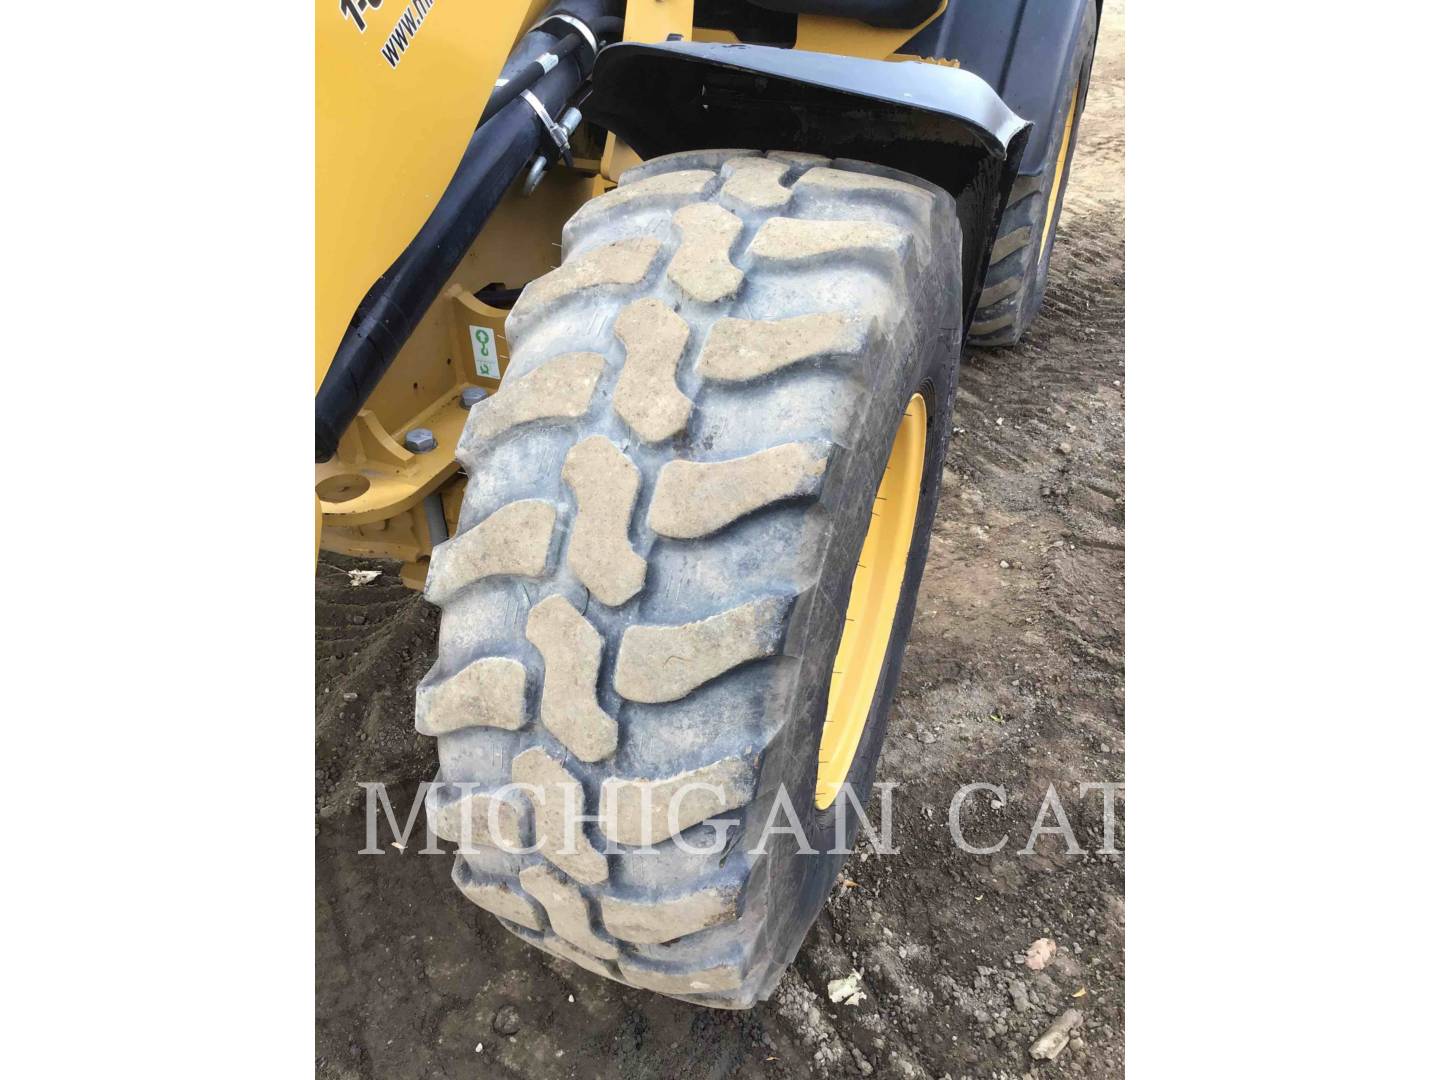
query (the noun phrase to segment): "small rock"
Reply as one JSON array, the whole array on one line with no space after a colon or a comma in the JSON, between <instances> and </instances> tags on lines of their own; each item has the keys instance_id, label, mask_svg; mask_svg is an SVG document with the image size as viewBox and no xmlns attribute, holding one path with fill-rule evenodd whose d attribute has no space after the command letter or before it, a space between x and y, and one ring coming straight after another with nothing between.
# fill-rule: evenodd
<instances>
[{"instance_id":1,"label":"small rock","mask_svg":"<svg viewBox=\"0 0 1440 1080\"><path fill-rule=\"evenodd\" d=\"M507 1004L498 1009L494 1015L492 1022L493 1029L499 1034L505 1036L515 1035L521 1029L521 1018L518 1010L512 1005Z\"/></svg>"},{"instance_id":2,"label":"small rock","mask_svg":"<svg viewBox=\"0 0 1440 1080\"><path fill-rule=\"evenodd\" d=\"M1016 980L1012 980L1009 985L1009 992L1015 1009L1022 1012L1029 1011L1032 1007L1024 984Z\"/></svg>"},{"instance_id":3,"label":"small rock","mask_svg":"<svg viewBox=\"0 0 1440 1080\"><path fill-rule=\"evenodd\" d=\"M342 695L342 699L347 702L352 702L358 699L358 693L354 692L347 692Z\"/></svg>"},{"instance_id":4,"label":"small rock","mask_svg":"<svg viewBox=\"0 0 1440 1080\"><path fill-rule=\"evenodd\" d=\"M1033 942L1026 951L1025 960L1025 966L1034 971L1041 971L1053 960L1057 951L1057 945L1055 941L1049 938L1040 938Z\"/></svg>"},{"instance_id":5,"label":"small rock","mask_svg":"<svg viewBox=\"0 0 1440 1080\"><path fill-rule=\"evenodd\" d=\"M1077 1009L1067 1009L1029 1048L1030 1057L1037 1059L1054 1060L1069 1042L1071 1030L1081 1021L1082 1015Z\"/></svg>"},{"instance_id":6,"label":"small rock","mask_svg":"<svg viewBox=\"0 0 1440 1080\"><path fill-rule=\"evenodd\" d=\"M998 566L1002 569L1010 569L1010 563L1005 560L1001 560Z\"/></svg>"},{"instance_id":7,"label":"small rock","mask_svg":"<svg viewBox=\"0 0 1440 1080\"><path fill-rule=\"evenodd\" d=\"M1065 441L1061 441L1056 448L1058 452L1063 455L1068 455L1071 453L1072 449L1071 445Z\"/></svg>"}]
</instances>

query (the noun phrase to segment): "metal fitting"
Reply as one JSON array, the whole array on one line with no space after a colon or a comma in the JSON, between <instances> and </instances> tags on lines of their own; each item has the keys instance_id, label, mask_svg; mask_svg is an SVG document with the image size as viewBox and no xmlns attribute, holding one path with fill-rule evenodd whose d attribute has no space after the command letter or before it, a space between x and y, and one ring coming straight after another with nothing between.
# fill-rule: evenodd
<instances>
[{"instance_id":1,"label":"metal fitting","mask_svg":"<svg viewBox=\"0 0 1440 1080\"><path fill-rule=\"evenodd\" d=\"M578 128L583 119L581 111L575 106L568 107L561 115L558 121L552 121L544 106L527 91L523 96L527 98L553 140L556 151L561 154L567 165L572 161L568 139ZM536 189L551 165L550 157L542 151L531 164L522 184L522 196L528 197Z\"/></svg>"},{"instance_id":2,"label":"metal fitting","mask_svg":"<svg viewBox=\"0 0 1440 1080\"><path fill-rule=\"evenodd\" d=\"M580 109L574 106L570 106L560 116L558 123L567 132L567 136L574 134L583 119Z\"/></svg>"},{"instance_id":3,"label":"metal fitting","mask_svg":"<svg viewBox=\"0 0 1440 1080\"><path fill-rule=\"evenodd\" d=\"M531 164L522 184L522 196L529 197L538 186L548 167L548 161L541 155L536 157Z\"/></svg>"},{"instance_id":4,"label":"metal fitting","mask_svg":"<svg viewBox=\"0 0 1440 1080\"><path fill-rule=\"evenodd\" d=\"M488 392L484 388L476 387L467 387L462 390L460 398L460 405L468 410L481 401L488 397Z\"/></svg>"},{"instance_id":5,"label":"metal fitting","mask_svg":"<svg viewBox=\"0 0 1440 1080\"><path fill-rule=\"evenodd\" d=\"M432 431L426 428L416 428L407 432L404 437L403 442L405 449L413 453L424 453L432 451L437 448L438 443Z\"/></svg>"}]
</instances>

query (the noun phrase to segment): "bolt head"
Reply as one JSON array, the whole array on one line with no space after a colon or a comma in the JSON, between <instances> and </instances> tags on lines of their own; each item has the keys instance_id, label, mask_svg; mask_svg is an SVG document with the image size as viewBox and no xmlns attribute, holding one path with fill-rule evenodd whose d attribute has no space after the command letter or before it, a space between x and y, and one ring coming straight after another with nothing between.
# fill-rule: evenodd
<instances>
[{"instance_id":1,"label":"bolt head","mask_svg":"<svg viewBox=\"0 0 1440 1080\"><path fill-rule=\"evenodd\" d=\"M476 387L466 387L462 392L460 399L462 407L469 409L483 400L488 396L488 392L484 388Z\"/></svg>"},{"instance_id":2,"label":"bolt head","mask_svg":"<svg viewBox=\"0 0 1440 1080\"><path fill-rule=\"evenodd\" d=\"M413 453L425 453L436 449L438 445L437 441L432 431L426 428L415 428L406 433L403 442L404 448Z\"/></svg>"}]
</instances>

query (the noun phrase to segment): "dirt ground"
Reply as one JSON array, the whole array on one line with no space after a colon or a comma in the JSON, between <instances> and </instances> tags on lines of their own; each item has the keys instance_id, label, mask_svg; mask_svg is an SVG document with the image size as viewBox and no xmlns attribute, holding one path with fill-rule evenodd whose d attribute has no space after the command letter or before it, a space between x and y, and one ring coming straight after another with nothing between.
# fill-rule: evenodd
<instances>
[{"instance_id":1,"label":"dirt ground","mask_svg":"<svg viewBox=\"0 0 1440 1080\"><path fill-rule=\"evenodd\" d=\"M1102 795L1080 784L1123 781L1124 386L1124 4L1105 4L1098 54L1044 308L1024 344L1012 351L976 352L963 371L940 510L879 779L894 782L894 855L880 858L861 846L775 997L746 1013L708 1010L620 986L525 946L450 886L450 858L407 854L358 855L366 831L358 780L383 780L396 793L401 823L417 785L434 775L434 744L413 732L413 692L433 653L438 616L383 563L378 581L352 588L345 570L368 565L325 555L316 578L317 1073L346 1078L888 1076L921 1078L1118 1077L1124 1072L1124 856L1102 854ZM973 781L1004 785L1007 802L993 810L986 795L967 800L959 820L974 845L1009 842L993 855L967 854L952 842L946 820L952 794ZM1086 855L1066 855L1063 837L1043 836L1032 855L1020 854L1051 784ZM1084 1027L1054 1062L1035 1063L1026 1050L1057 1014L1074 1006ZM827 983L861 969L867 999L853 1006L830 1003ZM1024 966L1023 951L1041 936L1058 942L1058 954L1042 972ZM1123 793L1115 846L1124 849Z\"/></svg>"}]
</instances>

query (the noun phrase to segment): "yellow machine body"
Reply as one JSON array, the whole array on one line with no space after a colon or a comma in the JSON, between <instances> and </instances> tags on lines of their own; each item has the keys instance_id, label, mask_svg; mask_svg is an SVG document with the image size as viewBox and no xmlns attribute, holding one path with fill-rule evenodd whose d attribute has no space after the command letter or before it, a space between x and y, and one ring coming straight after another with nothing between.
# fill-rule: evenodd
<instances>
[{"instance_id":1,"label":"yellow machine body","mask_svg":"<svg viewBox=\"0 0 1440 1080\"><path fill-rule=\"evenodd\" d=\"M546 0L442 0L343 5L333 0L316 0L316 380L317 387L362 296L419 230L453 174L507 55ZM392 41L398 30L408 41L402 50Z\"/></svg>"},{"instance_id":2,"label":"yellow machine body","mask_svg":"<svg viewBox=\"0 0 1440 1080\"><path fill-rule=\"evenodd\" d=\"M350 320L368 290L419 231L454 173L508 54L548 5L545 0L316 0L316 387L320 384ZM449 529L455 528L464 479L453 456L467 415L459 400L466 387L498 390L509 356L504 334L505 311L485 305L473 294L492 282L516 287L549 271L558 263L561 226L585 201L607 190L639 158L611 135L601 147L577 138L574 165L553 167L531 197L510 190L343 437L333 458L316 466L315 488L322 519L319 547L348 555L400 560L407 584L422 586L432 544L423 501L438 494ZM797 19L797 49L887 60L919 29L880 29L853 20L803 15ZM656 43L675 33L688 40L733 42L733 33L694 26L694 0L627 0L624 39ZM429 453L413 454L404 447L404 434L418 426L432 430L438 445Z\"/></svg>"}]
</instances>

